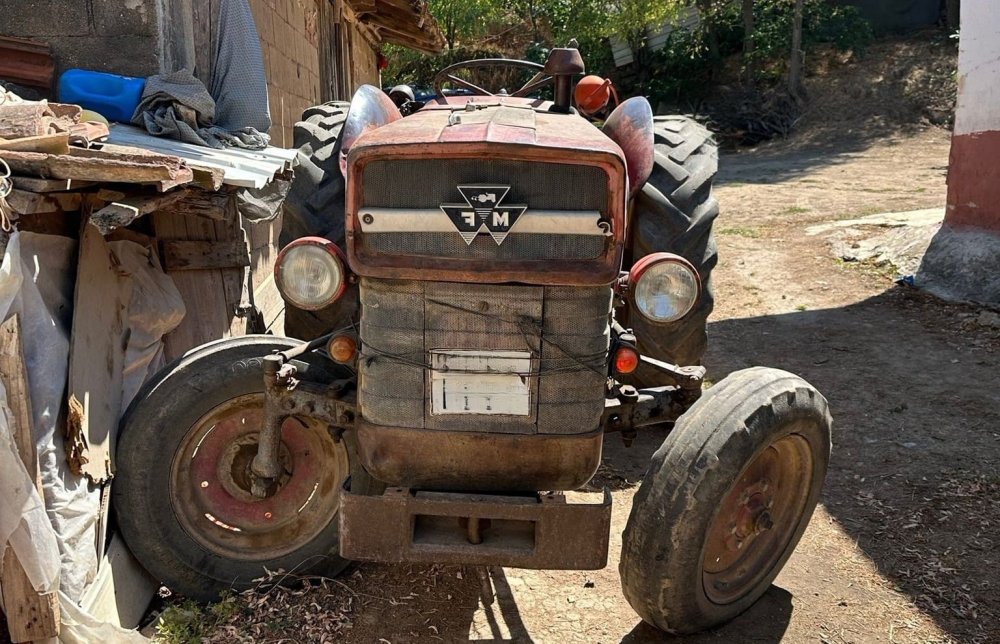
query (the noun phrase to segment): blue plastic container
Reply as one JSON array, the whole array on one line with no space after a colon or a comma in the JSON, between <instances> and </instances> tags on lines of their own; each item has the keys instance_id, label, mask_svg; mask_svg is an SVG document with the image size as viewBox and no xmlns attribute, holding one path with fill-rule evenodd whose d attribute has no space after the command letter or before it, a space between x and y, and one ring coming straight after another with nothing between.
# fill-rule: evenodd
<instances>
[{"instance_id":1,"label":"blue plastic container","mask_svg":"<svg viewBox=\"0 0 1000 644\"><path fill-rule=\"evenodd\" d=\"M59 81L58 91L60 102L74 104L99 113L110 120L129 123L139 103L146 83L145 79L79 69L71 69L64 72Z\"/></svg>"}]
</instances>

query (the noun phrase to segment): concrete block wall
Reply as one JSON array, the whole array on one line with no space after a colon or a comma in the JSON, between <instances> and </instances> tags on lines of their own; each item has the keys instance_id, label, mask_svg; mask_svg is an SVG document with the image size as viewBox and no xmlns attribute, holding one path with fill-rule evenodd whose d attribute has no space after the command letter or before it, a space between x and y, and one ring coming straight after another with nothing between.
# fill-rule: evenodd
<instances>
[{"instance_id":1,"label":"concrete block wall","mask_svg":"<svg viewBox=\"0 0 1000 644\"><path fill-rule=\"evenodd\" d=\"M159 12L157 0L0 0L0 35L29 38L50 44L56 61L56 78L66 69L80 67L141 77L160 72Z\"/></svg>"},{"instance_id":2,"label":"concrete block wall","mask_svg":"<svg viewBox=\"0 0 1000 644\"><path fill-rule=\"evenodd\" d=\"M330 0L249 0L261 39L267 72L271 118L274 124L270 133L275 146L293 147L292 127L305 109L329 99L321 97L320 78L318 12L317 2L326 2Z\"/></svg>"}]
</instances>

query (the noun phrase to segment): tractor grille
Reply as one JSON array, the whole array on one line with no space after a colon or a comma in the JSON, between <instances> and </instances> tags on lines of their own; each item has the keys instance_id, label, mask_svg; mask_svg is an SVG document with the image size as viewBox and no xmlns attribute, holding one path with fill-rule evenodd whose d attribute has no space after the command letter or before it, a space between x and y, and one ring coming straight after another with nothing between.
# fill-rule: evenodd
<instances>
[{"instance_id":1,"label":"tractor grille","mask_svg":"<svg viewBox=\"0 0 1000 644\"><path fill-rule=\"evenodd\" d=\"M371 424L424 429L535 434L579 434L597 430L604 407L606 371L612 291L610 287L557 287L467 284L436 282L363 279L360 286L362 355L359 364L359 403L362 416ZM430 351L437 349L497 351L526 351L532 354L531 415L522 417L469 415L438 416L430 414Z\"/></svg>"},{"instance_id":2,"label":"tractor grille","mask_svg":"<svg viewBox=\"0 0 1000 644\"><path fill-rule=\"evenodd\" d=\"M374 160L367 164L362 175L363 193L360 208L438 209L442 203L463 203L458 185L502 185L511 187L502 203L527 205L530 210L598 211L609 216L608 174L597 166L517 161L506 159L478 158L474 159L396 159ZM463 259L508 261L591 260L602 257L609 248L608 239L602 236L565 234L519 234L514 232L499 246L487 235L481 234L468 246L457 231L446 233L385 232L361 235L360 242L369 251L380 254Z\"/></svg>"},{"instance_id":3,"label":"tractor grille","mask_svg":"<svg viewBox=\"0 0 1000 644\"><path fill-rule=\"evenodd\" d=\"M489 235L481 234L467 245L457 233L382 233L366 234L363 239L367 247L376 252L385 254L506 261L563 260L597 259L604 254L609 239L601 236L548 234L544 235L512 234L507 237L503 244L498 246Z\"/></svg>"}]
</instances>

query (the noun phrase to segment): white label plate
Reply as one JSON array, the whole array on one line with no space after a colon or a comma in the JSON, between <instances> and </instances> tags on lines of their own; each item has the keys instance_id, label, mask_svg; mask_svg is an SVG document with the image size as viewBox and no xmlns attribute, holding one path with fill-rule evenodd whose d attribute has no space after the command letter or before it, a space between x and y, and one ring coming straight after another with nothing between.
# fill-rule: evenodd
<instances>
[{"instance_id":1,"label":"white label plate","mask_svg":"<svg viewBox=\"0 0 1000 644\"><path fill-rule=\"evenodd\" d=\"M432 368L431 375L431 413L435 415L464 414L529 416L531 412L530 378L526 375L531 372L531 356L530 352L508 351L432 350L430 354Z\"/></svg>"}]
</instances>

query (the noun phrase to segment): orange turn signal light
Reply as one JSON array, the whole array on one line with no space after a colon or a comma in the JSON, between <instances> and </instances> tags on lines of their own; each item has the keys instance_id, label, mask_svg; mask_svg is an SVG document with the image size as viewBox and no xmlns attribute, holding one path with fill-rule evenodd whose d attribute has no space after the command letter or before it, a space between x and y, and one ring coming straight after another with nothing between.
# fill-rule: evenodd
<instances>
[{"instance_id":1,"label":"orange turn signal light","mask_svg":"<svg viewBox=\"0 0 1000 644\"><path fill-rule=\"evenodd\" d=\"M629 374L635 371L639 365L640 359L639 353L633 348L628 346L621 346L616 350L614 358L614 369L616 373L623 374Z\"/></svg>"},{"instance_id":2,"label":"orange turn signal light","mask_svg":"<svg viewBox=\"0 0 1000 644\"><path fill-rule=\"evenodd\" d=\"M351 335L337 335L332 338L329 343L327 348L329 356L335 361L342 364L346 364L353 363L357 355L357 342Z\"/></svg>"}]
</instances>

